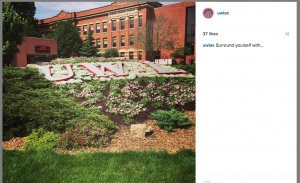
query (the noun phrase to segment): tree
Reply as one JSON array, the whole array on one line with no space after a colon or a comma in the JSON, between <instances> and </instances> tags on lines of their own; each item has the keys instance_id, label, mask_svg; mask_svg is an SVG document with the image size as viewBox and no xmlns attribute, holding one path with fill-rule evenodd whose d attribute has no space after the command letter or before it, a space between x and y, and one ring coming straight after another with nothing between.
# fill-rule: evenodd
<instances>
[{"instance_id":1,"label":"tree","mask_svg":"<svg viewBox=\"0 0 300 183\"><path fill-rule=\"evenodd\" d=\"M92 37L93 33L89 28L89 32L88 35L86 39L83 43L82 47L80 49L79 53L83 56L92 57L90 56L95 56L99 50L98 48L94 46L95 44L94 40L96 40Z\"/></svg>"},{"instance_id":2,"label":"tree","mask_svg":"<svg viewBox=\"0 0 300 183\"><path fill-rule=\"evenodd\" d=\"M66 20L68 21L60 21L54 22L50 31L50 35L49 33L45 38L49 39L53 39L57 40L57 55L58 57L67 58L71 56L80 56L79 51L82 45L82 40L80 37L79 33L80 29L77 27L73 25L73 20L71 19Z\"/></svg>"},{"instance_id":3,"label":"tree","mask_svg":"<svg viewBox=\"0 0 300 183\"><path fill-rule=\"evenodd\" d=\"M138 30L135 36L136 43L136 47L141 48L147 52L151 54L152 60L153 62L155 59L156 54L157 56L157 52L163 49L170 50L174 50L174 46L177 42L178 28L176 19L169 19L167 18L162 14L155 19L148 20L146 24L142 28Z\"/></svg>"},{"instance_id":4,"label":"tree","mask_svg":"<svg viewBox=\"0 0 300 183\"><path fill-rule=\"evenodd\" d=\"M103 54L103 57L107 58L118 57L119 57L119 54L117 49L115 48L111 48L104 51L106 52Z\"/></svg>"},{"instance_id":5,"label":"tree","mask_svg":"<svg viewBox=\"0 0 300 183\"><path fill-rule=\"evenodd\" d=\"M191 49L190 47L185 46L183 47L177 47L174 52L170 54L170 58L171 57L174 59L181 59L181 63L182 61L183 60L185 61L183 62L185 65L186 61L186 55L190 55L192 54Z\"/></svg>"},{"instance_id":6,"label":"tree","mask_svg":"<svg viewBox=\"0 0 300 183\"><path fill-rule=\"evenodd\" d=\"M2 16L3 34L3 45L2 49L3 55L3 59L4 61L13 59L15 54L20 52L20 51L17 46L22 44L24 35L24 32L23 32L26 21L20 17L17 13L13 11L13 8L10 2L3 2L3 12Z\"/></svg>"},{"instance_id":7,"label":"tree","mask_svg":"<svg viewBox=\"0 0 300 183\"><path fill-rule=\"evenodd\" d=\"M30 37L41 37L38 30L38 19L34 18L36 11L35 3L33 2L11 2L11 4L13 7L14 12L18 13L19 15L27 21L27 24L25 24L24 33L25 36Z\"/></svg>"}]
</instances>

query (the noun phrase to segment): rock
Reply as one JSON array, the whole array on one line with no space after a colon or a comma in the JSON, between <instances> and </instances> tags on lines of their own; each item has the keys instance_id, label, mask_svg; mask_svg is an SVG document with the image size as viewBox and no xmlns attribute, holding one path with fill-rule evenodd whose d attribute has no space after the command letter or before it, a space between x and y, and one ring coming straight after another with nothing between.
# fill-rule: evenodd
<instances>
[{"instance_id":1,"label":"rock","mask_svg":"<svg viewBox=\"0 0 300 183\"><path fill-rule=\"evenodd\" d=\"M150 132L154 130L149 126L146 124L132 124L131 127L131 136L134 137L145 138L147 132L148 133L152 133Z\"/></svg>"},{"instance_id":2,"label":"rock","mask_svg":"<svg viewBox=\"0 0 300 183\"><path fill-rule=\"evenodd\" d=\"M27 64L27 67L32 67L36 68L40 65L34 64Z\"/></svg>"}]
</instances>

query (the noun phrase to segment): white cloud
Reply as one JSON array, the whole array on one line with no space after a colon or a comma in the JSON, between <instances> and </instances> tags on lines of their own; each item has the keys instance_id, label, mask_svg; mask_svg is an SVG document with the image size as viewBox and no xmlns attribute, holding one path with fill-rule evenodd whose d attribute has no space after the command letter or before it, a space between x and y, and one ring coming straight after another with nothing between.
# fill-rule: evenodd
<instances>
[{"instance_id":1,"label":"white cloud","mask_svg":"<svg viewBox=\"0 0 300 183\"><path fill-rule=\"evenodd\" d=\"M174 4L177 3L181 3L179 2L158 2L164 5Z\"/></svg>"}]
</instances>

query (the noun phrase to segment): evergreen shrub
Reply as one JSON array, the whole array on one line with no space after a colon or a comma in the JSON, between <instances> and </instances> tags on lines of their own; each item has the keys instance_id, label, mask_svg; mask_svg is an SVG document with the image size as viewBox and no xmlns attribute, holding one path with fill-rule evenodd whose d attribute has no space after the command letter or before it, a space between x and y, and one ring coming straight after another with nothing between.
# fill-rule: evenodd
<instances>
[{"instance_id":1,"label":"evergreen shrub","mask_svg":"<svg viewBox=\"0 0 300 183\"><path fill-rule=\"evenodd\" d=\"M168 131L172 131L176 128L184 127L190 125L194 124L192 123L194 122L190 121L188 117L184 117L182 112L176 111L175 109L171 109L171 111L169 111L157 110L157 111L153 113L152 112L150 117L153 119L157 120L157 123L160 128Z\"/></svg>"},{"instance_id":2,"label":"evergreen shrub","mask_svg":"<svg viewBox=\"0 0 300 183\"><path fill-rule=\"evenodd\" d=\"M96 137L101 139L102 143L106 143L110 140L110 136L115 132L117 128L111 120L109 120L107 116L99 115L94 110L90 110L77 103L70 98L61 97L55 92L55 88L51 88L51 82L45 79L43 75L39 74L38 69L32 68L11 68L5 67L3 70L3 83L4 87L3 91L3 140L8 140L14 137L23 137L29 135L35 129L42 128L48 131L52 131L56 133L63 133L70 129L94 129L101 130L101 134Z\"/></svg>"}]
</instances>

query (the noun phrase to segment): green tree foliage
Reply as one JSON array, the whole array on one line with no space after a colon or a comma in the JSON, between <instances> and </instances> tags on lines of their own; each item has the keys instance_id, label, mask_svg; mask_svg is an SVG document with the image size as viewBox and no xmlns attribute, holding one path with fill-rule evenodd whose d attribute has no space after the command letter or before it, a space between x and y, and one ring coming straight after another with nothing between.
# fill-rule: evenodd
<instances>
[{"instance_id":1,"label":"green tree foliage","mask_svg":"<svg viewBox=\"0 0 300 183\"><path fill-rule=\"evenodd\" d=\"M109 48L111 49L107 49L103 55L103 57L108 58L115 57L119 57L119 54L117 49L115 48Z\"/></svg>"},{"instance_id":2,"label":"green tree foliage","mask_svg":"<svg viewBox=\"0 0 300 183\"><path fill-rule=\"evenodd\" d=\"M92 57L92 56L96 56L96 55L99 50L98 48L94 46L95 44L94 40L95 40L92 35L93 35L93 33L89 28L89 32L88 35L86 39L83 43L82 47L81 47L79 52L81 56Z\"/></svg>"},{"instance_id":3,"label":"green tree foliage","mask_svg":"<svg viewBox=\"0 0 300 183\"><path fill-rule=\"evenodd\" d=\"M80 56L79 51L82 45L82 40L78 32L80 31L78 27L74 26L73 23L72 19L70 19L66 21L58 21L54 23L53 24L50 32L52 32L45 37L45 38L49 39L53 39L57 40L57 56L63 58L68 58L72 56Z\"/></svg>"},{"instance_id":4,"label":"green tree foliage","mask_svg":"<svg viewBox=\"0 0 300 183\"><path fill-rule=\"evenodd\" d=\"M30 37L41 37L38 31L38 19L34 18L36 11L35 3L33 2L11 2L14 12L18 13L19 15L27 21L27 24L25 24L24 33L25 36Z\"/></svg>"},{"instance_id":5,"label":"green tree foliage","mask_svg":"<svg viewBox=\"0 0 300 183\"><path fill-rule=\"evenodd\" d=\"M190 55L192 54L191 49L190 47L185 46L183 47L177 47L174 52L170 54L170 58L171 57L175 59L181 59L181 61L184 60L183 64L184 62L185 64L186 56L186 55Z\"/></svg>"},{"instance_id":6,"label":"green tree foliage","mask_svg":"<svg viewBox=\"0 0 300 183\"><path fill-rule=\"evenodd\" d=\"M11 60L15 57L13 56L20 51L17 47L19 44L20 46L23 41L24 33L25 20L20 17L17 13L13 11L13 8L10 2L3 2L2 26L3 26L3 45L2 49L3 55L3 60Z\"/></svg>"}]
</instances>

